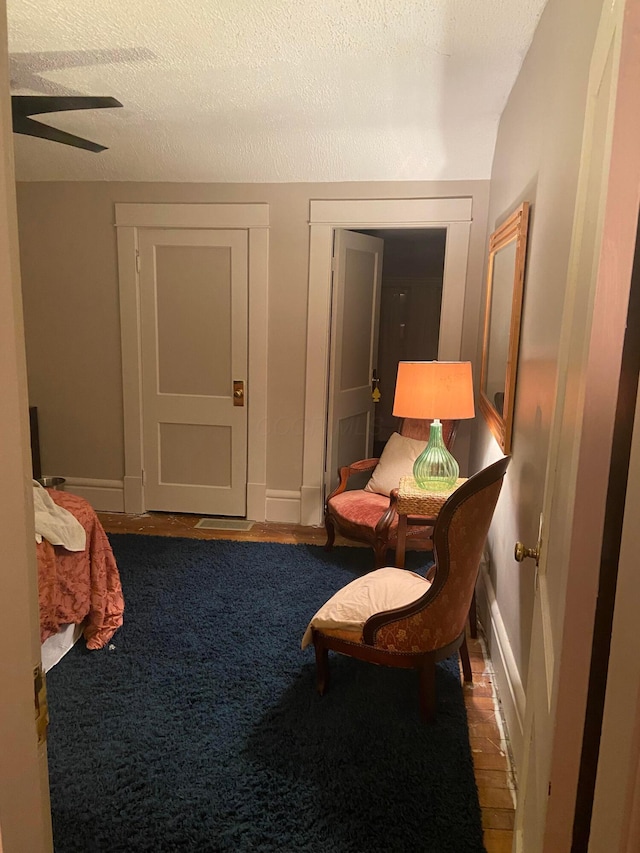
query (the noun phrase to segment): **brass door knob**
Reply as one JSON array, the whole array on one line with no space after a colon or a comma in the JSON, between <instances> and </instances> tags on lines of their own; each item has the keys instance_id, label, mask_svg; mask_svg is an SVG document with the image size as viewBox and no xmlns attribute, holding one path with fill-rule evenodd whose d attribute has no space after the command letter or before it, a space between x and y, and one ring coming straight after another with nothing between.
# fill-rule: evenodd
<instances>
[{"instance_id":1,"label":"brass door knob","mask_svg":"<svg viewBox=\"0 0 640 853\"><path fill-rule=\"evenodd\" d=\"M239 380L234 380L233 385L233 406L244 406L244 382Z\"/></svg>"},{"instance_id":2,"label":"brass door knob","mask_svg":"<svg viewBox=\"0 0 640 853\"><path fill-rule=\"evenodd\" d=\"M539 546L532 548L526 548L522 542L519 541L515 543L514 555L516 562L521 562L528 558L535 559L537 565L538 565L540 554Z\"/></svg>"}]
</instances>

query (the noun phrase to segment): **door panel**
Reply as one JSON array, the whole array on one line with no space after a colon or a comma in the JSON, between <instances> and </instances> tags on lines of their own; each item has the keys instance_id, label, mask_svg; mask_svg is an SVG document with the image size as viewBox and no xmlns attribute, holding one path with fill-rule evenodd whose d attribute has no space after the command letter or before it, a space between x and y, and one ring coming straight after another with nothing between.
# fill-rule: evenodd
<instances>
[{"instance_id":1,"label":"door panel","mask_svg":"<svg viewBox=\"0 0 640 853\"><path fill-rule=\"evenodd\" d=\"M344 230L335 230L334 251L331 340L331 368L330 372L325 486L327 493L337 484L337 471L340 466L371 455L373 447L373 423L372 378L377 350L383 251L384 243L381 239Z\"/></svg>"},{"instance_id":2,"label":"door panel","mask_svg":"<svg viewBox=\"0 0 640 853\"><path fill-rule=\"evenodd\" d=\"M159 392L163 393L214 396L224 396L227 391L231 364L231 330L229 320L231 313L231 247L191 246L156 246L156 283ZM211 288L212 279L217 285Z\"/></svg>"},{"instance_id":3,"label":"door panel","mask_svg":"<svg viewBox=\"0 0 640 853\"><path fill-rule=\"evenodd\" d=\"M247 231L146 229L140 232L140 275L144 468L145 474L145 505L147 509L220 515L246 515L247 407L234 405L233 381L246 382L247 369L248 267Z\"/></svg>"},{"instance_id":4,"label":"door panel","mask_svg":"<svg viewBox=\"0 0 640 853\"><path fill-rule=\"evenodd\" d=\"M610 278L603 258L608 246L602 235L606 226L605 211L609 189L611 152L623 3L614 1L603 13L592 59L575 218L560 343L556 397L542 503L541 552L537 570L524 729L525 754L519 778L520 785L516 818L516 849L525 853L570 849L587 685L592 626L611 444L608 426L614 417L624 320L624 280Z\"/></svg>"},{"instance_id":5,"label":"door panel","mask_svg":"<svg viewBox=\"0 0 640 853\"><path fill-rule=\"evenodd\" d=\"M160 423L159 428L159 462L161 482L169 483L231 487L231 467L230 463L232 444L230 427L196 424ZM186 445L191 451L188 455L183 452Z\"/></svg>"},{"instance_id":6,"label":"door panel","mask_svg":"<svg viewBox=\"0 0 640 853\"><path fill-rule=\"evenodd\" d=\"M344 251L344 280L342 330L348 334L342 341L342 356L340 378L340 390L344 392L370 385L372 320L372 310L375 305L376 293L377 251L364 250L360 247L356 249L349 245Z\"/></svg>"},{"instance_id":7,"label":"door panel","mask_svg":"<svg viewBox=\"0 0 640 853\"><path fill-rule=\"evenodd\" d=\"M336 470L343 466L348 465L361 458L366 458L369 454L368 448L363 456L363 436L367 434L369 423L369 415L365 412L340 419L337 442L337 461Z\"/></svg>"}]
</instances>

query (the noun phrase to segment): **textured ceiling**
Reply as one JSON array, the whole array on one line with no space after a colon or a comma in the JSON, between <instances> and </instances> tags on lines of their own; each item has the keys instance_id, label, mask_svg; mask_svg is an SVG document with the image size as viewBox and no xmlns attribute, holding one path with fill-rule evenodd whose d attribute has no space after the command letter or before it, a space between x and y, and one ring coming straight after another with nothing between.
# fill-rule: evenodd
<instances>
[{"instance_id":1,"label":"textured ceiling","mask_svg":"<svg viewBox=\"0 0 640 853\"><path fill-rule=\"evenodd\" d=\"M527 50L546 0L8 0L12 93L110 95L122 101L124 109L51 114L44 121L110 147L106 152L94 154L38 139L15 135L17 178L27 180L229 181L246 182L475 179L489 178L498 120Z\"/></svg>"}]
</instances>

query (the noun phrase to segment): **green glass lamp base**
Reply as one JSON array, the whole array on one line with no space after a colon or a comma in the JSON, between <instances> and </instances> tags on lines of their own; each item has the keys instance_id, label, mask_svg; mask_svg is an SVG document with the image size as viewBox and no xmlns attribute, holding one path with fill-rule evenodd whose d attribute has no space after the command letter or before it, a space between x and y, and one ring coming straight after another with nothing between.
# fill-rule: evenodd
<instances>
[{"instance_id":1,"label":"green glass lamp base","mask_svg":"<svg viewBox=\"0 0 640 853\"><path fill-rule=\"evenodd\" d=\"M445 491L451 489L455 484L459 475L459 466L457 462L447 449L444 443L442 432L442 423L438 418L431 423L429 440L425 449L415 461L413 468L413 476L419 488L430 491Z\"/></svg>"}]
</instances>

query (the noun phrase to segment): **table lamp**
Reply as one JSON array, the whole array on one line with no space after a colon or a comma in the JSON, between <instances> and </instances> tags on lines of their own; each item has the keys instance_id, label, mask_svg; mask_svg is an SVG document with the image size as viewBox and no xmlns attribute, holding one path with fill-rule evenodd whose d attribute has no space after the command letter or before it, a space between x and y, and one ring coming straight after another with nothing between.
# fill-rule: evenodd
<instances>
[{"instance_id":1,"label":"table lamp","mask_svg":"<svg viewBox=\"0 0 640 853\"><path fill-rule=\"evenodd\" d=\"M399 362L392 415L403 418L432 420L429 439L425 449L414 462L413 475L418 487L430 491L444 491L454 486L459 476L459 465L447 449L443 440L441 419L454 420L475 417L471 362L422 361L418 362Z\"/></svg>"}]
</instances>

